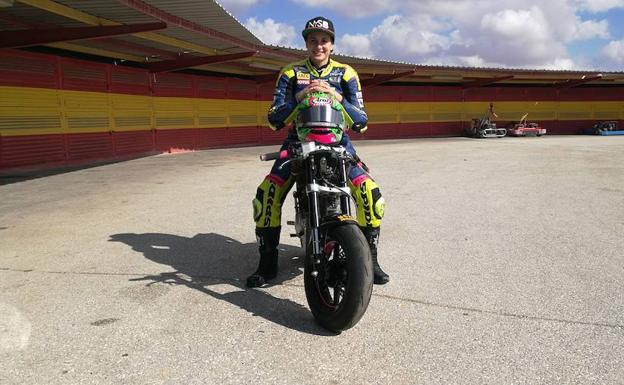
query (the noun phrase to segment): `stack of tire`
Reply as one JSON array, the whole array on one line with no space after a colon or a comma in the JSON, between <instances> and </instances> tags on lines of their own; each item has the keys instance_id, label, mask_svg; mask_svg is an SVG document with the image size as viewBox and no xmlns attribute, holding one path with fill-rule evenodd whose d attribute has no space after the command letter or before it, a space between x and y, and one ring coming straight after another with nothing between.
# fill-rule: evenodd
<instances>
[{"instance_id":1,"label":"stack of tire","mask_svg":"<svg viewBox=\"0 0 624 385\"><path fill-rule=\"evenodd\" d=\"M592 128L595 135L600 135L602 132L607 131L616 131L617 129L617 122L613 121L603 121L605 122L600 122L595 124Z\"/></svg>"}]
</instances>

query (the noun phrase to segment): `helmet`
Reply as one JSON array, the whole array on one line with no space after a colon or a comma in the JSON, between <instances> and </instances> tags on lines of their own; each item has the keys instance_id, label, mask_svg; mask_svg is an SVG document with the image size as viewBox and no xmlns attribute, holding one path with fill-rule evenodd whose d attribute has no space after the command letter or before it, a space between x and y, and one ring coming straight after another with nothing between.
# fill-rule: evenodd
<instances>
[{"instance_id":1,"label":"helmet","mask_svg":"<svg viewBox=\"0 0 624 385\"><path fill-rule=\"evenodd\" d=\"M345 121L343 113L344 110L341 104L333 97L321 92L315 92L301 102L298 106L298 113L296 123L297 133L300 141L315 141L324 144L331 144L340 142L345 125Z\"/></svg>"},{"instance_id":2,"label":"helmet","mask_svg":"<svg viewBox=\"0 0 624 385\"><path fill-rule=\"evenodd\" d=\"M335 36L335 32L334 27L332 21L322 16L319 16L314 18L307 21L303 30L302 33L304 40L307 38L307 35L313 32L324 32L330 35L333 44Z\"/></svg>"}]
</instances>

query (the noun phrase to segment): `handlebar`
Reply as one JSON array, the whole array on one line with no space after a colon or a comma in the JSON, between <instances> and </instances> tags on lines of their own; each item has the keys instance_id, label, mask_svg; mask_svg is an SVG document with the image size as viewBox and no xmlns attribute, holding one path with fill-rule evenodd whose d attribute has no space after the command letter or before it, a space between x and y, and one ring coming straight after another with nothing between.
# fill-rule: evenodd
<instances>
[{"instance_id":1,"label":"handlebar","mask_svg":"<svg viewBox=\"0 0 624 385\"><path fill-rule=\"evenodd\" d=\"M259 156L261 161L269 161L279 159L290 159L285 163L281 165L283 166L291 160L291 158L299 156L307 157L311 153L327 151L336 151L331 147L324 145L319 145L312 142L308 142L304 143L298 143L298 147L294 147L292 146L284 150L277 152L267 153ZM344 147L340 146L339 155L352 160L350 161L358 162L357 155L352 155L348 153Z\"/></svg>"},{"instance_id":2,"label":"handlebar","mask_svg":"<svg viewBox=\"0 0 624 385\"><path fill-rule=\"evenodd\" d=\"M288 158L289 154L288 150L282 150L282 151L264 154L260 156L260 160L263 161L268 161L277 159L281 159Z\"/></svg>"}]
</instances>

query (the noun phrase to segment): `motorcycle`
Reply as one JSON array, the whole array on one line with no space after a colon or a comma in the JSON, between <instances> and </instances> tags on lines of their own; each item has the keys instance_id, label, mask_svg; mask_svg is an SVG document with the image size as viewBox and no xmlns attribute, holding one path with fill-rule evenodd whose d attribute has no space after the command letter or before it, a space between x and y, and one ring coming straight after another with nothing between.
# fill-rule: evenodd
<instances>
[{"instance_id":1,"label":"motorcycle","mask_svg":"<svg viewBox=\"0 0 624 385\"><path fill-rule=\"evenodd\" d=\"M300 103L295 110L296 116L295 126L299 140L283 151L261 155L261 160L286 159L282 166L291 163L291 171L296 180L295 189L293 193L295 205L295 221L289 221L288 225L294 225L296 237L300 239L301 246L305 254L304 269L304 280L307 302L314 317L322 327L337 333L352 327L362 318L370 301L373 285L373 268L370 248L352 213L350 189L348 185L348 171L350 166L357 164L358 160L339 144L349 120L340 103L322 93L315 93Z\"/></svg>"}]
</instances>

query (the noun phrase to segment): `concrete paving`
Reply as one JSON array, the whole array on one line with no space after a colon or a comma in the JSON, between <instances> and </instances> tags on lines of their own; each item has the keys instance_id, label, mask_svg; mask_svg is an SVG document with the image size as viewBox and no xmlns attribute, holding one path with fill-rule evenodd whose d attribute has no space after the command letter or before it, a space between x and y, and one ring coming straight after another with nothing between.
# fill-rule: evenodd
<instances>
[{"instance_id":1,"label":"concrete paving","mask_svg":"<svg viewBox=\"0 0 624 385\"><path fill-rule=\"evenodd\" d=\"M459 138L356 142L357 149L372 170L388 203L380 247L382 264L393 280L386 286L376 286L368 311L357 326L336 337L317 326L307 307L303 286L301 254L286 225L282 231L281 272L274 285L261 289L245 290L244 278L254 270L257 260L250 201L270 165L257 160L260 153L274 151L274 147L241 148L156 156L37 178L0 186L0 384L572 384L623 384L624 374L624 138L581 136L478 140ZM284 221L293 217L292 198L287 198Z\"/></svg>"}]
</instances>

